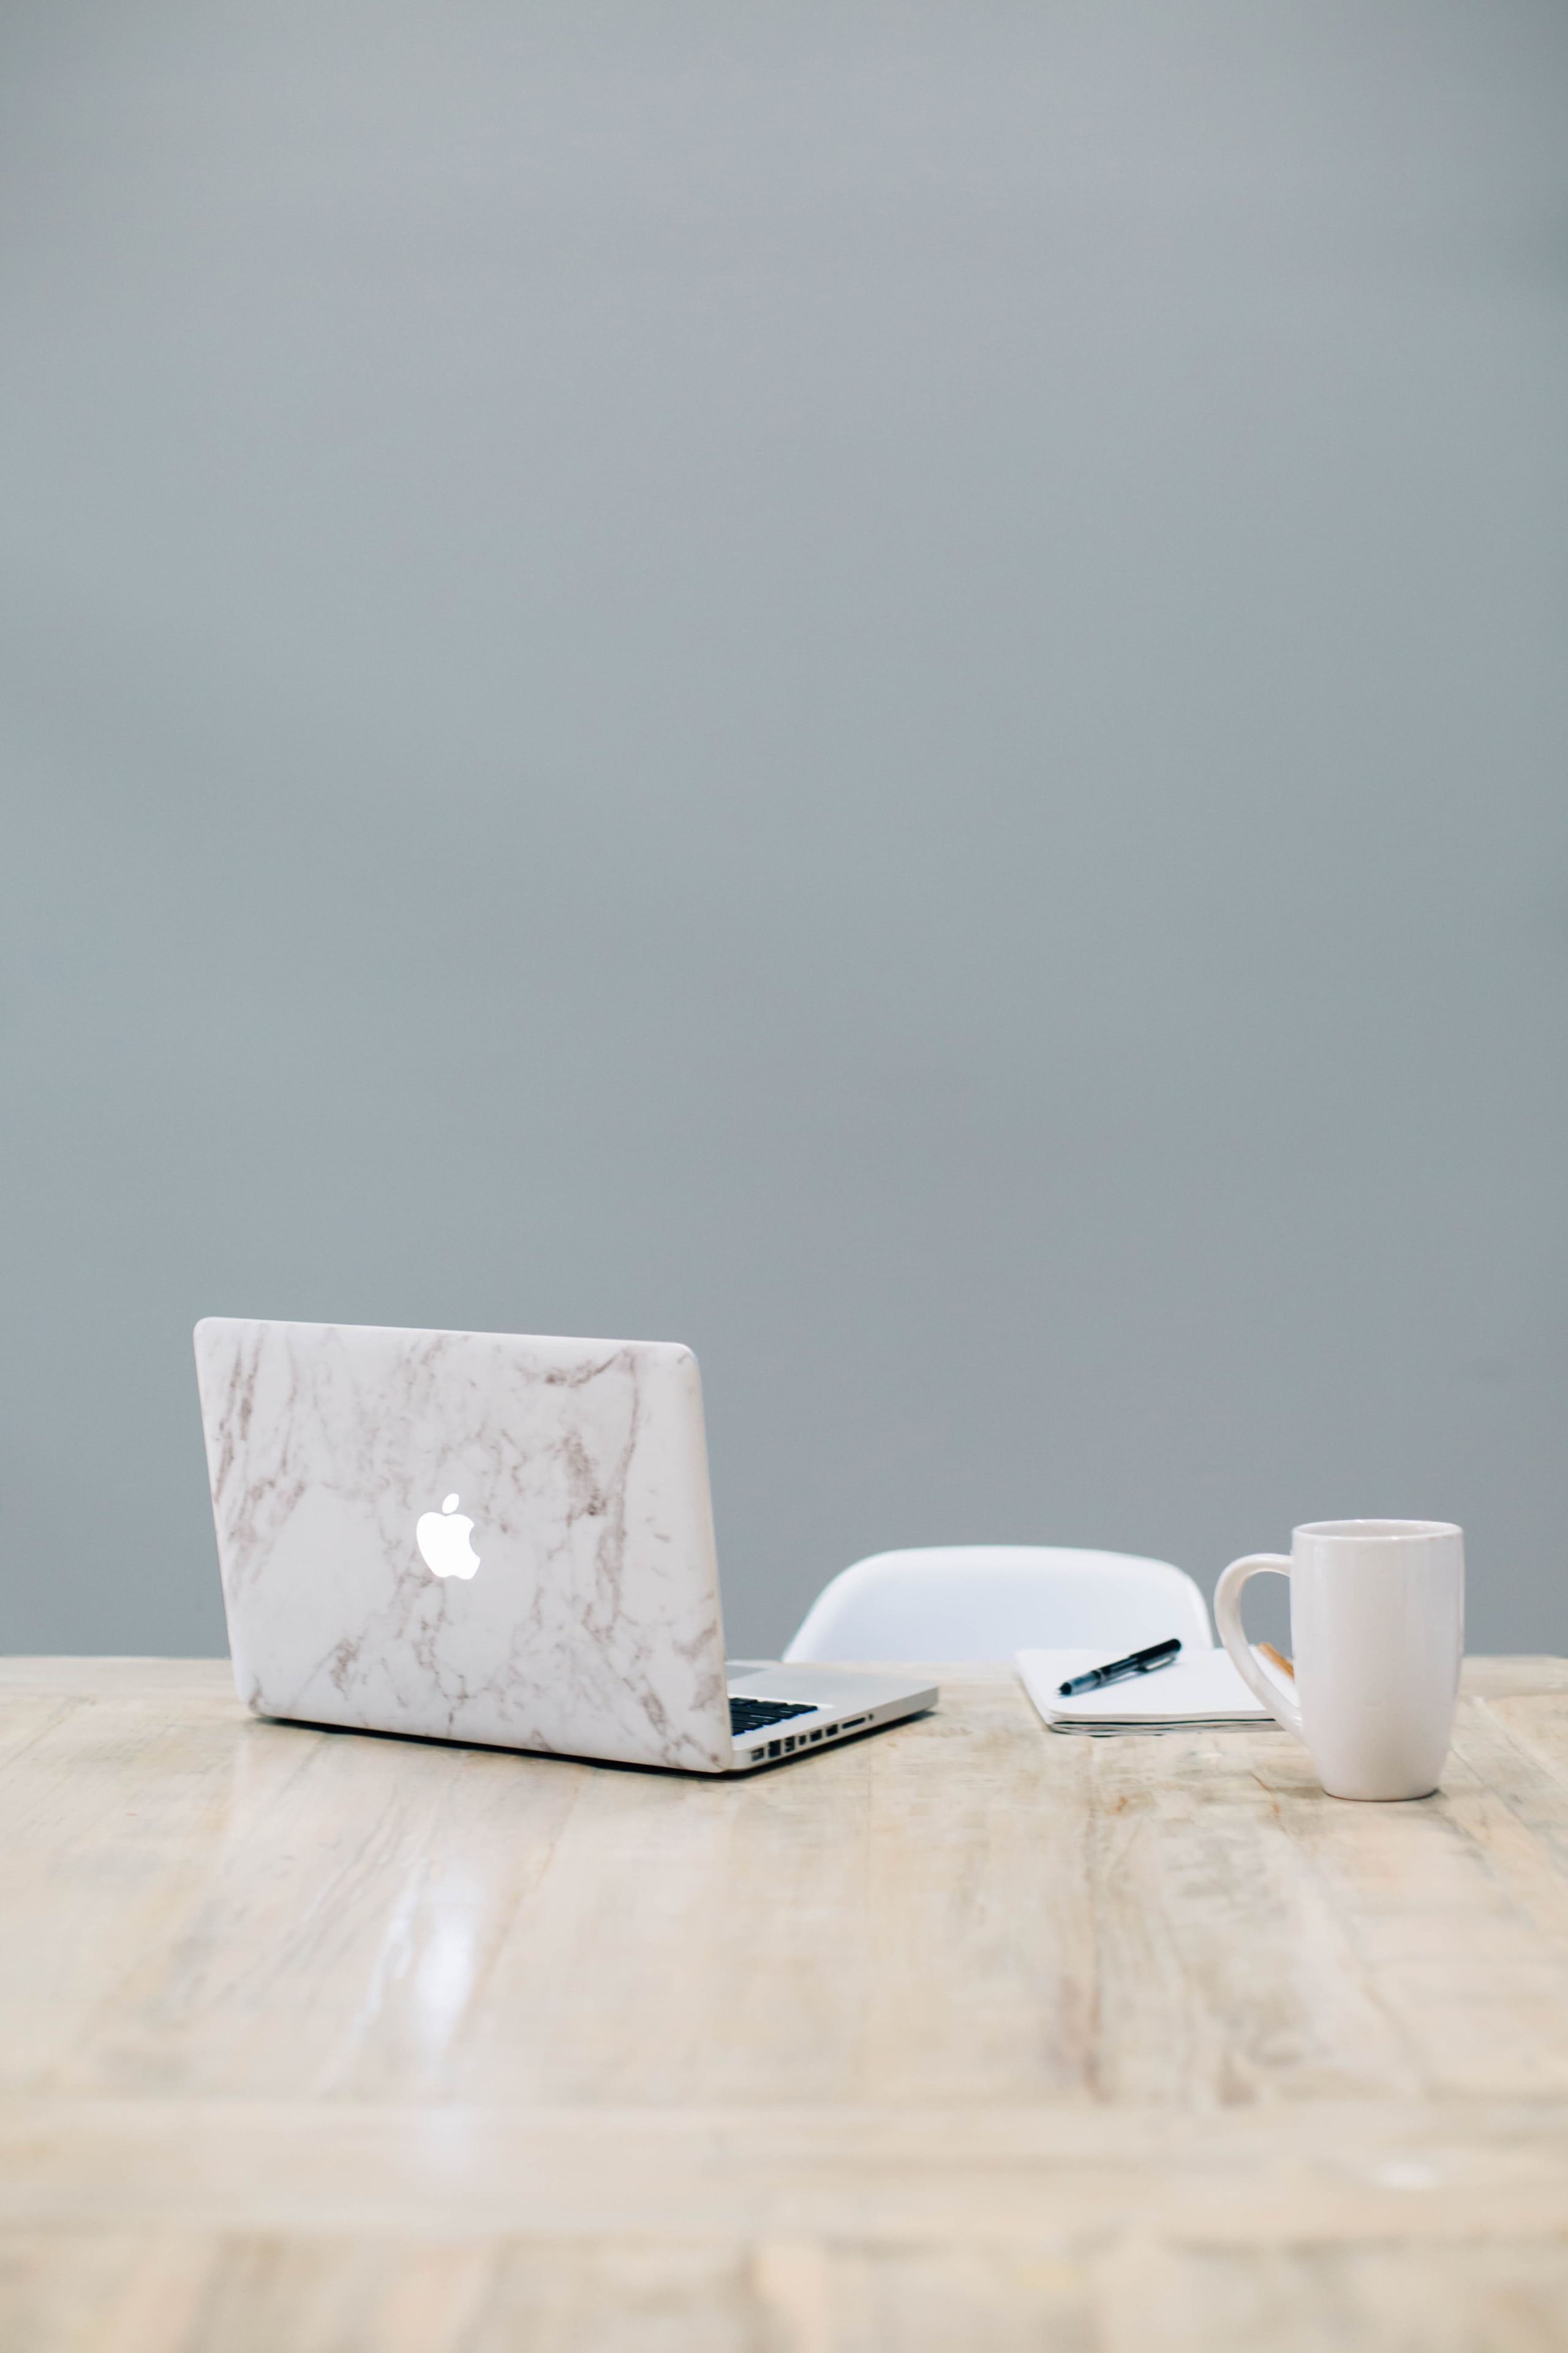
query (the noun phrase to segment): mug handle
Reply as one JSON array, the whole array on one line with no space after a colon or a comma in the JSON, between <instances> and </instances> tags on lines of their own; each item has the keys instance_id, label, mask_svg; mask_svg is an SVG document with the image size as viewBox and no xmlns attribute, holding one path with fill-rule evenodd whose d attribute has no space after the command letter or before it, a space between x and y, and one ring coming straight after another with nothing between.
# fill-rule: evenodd
<instances>
[{"instance_id":1,"label":"mug handle","mask_svg":"<svg viewBox=\"0 0 1568 2353\"><path fill-rule=\"evenodd\" d=\"M1299 1706L1263 1672L1248 1642L1241 1623L1240 1599L1243 1587L1257 1573L1290 1575L1292 1564L1288 1556L1260 1554L1242 1558L1226 1567L1216 1585L1214 1597L1215 1622L1226 1649L1243 1681L1285 1729L1305 1741Z\"/></svg>"}]
</instances>

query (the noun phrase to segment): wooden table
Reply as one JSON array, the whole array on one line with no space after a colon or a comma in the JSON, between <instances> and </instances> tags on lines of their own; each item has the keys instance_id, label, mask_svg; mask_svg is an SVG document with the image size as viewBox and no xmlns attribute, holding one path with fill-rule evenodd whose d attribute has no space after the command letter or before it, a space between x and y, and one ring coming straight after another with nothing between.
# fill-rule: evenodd
<instances>
[{"instance_id":1,"label":"wooden table","mask_svg":"<svg viewBox=\"0 0 1568 2353\"><path fill-rule=\"evenodd\" d=\"M1324 1799L1294 1744L1269 1730L1098 1742L1047 1736L1005 1671L955 1672L935 1716L738 1786L260 1724L240 1712L222 1662L66 1661L0 1664L0 2346L15 2353L936 2353L1385 2348L1443 2353L1568 2347L1568 1662L1473 1661L1444 1794L1415 1805L1358 1807Z\"/></svg>"}]
</instances>

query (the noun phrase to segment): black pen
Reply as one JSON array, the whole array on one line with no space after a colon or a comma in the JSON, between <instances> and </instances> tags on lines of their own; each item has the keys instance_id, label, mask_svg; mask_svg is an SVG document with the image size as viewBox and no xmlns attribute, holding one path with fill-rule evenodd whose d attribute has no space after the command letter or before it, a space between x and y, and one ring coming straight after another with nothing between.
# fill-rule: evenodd
<instances>
[{"instance_id":1,"label":"black pen","mask_svg":"<svg viewBox=\"0 0 1568 2353\"><path fill-rule=\"evenodd\" d=\"M1127 1677L1148 1673L1173 1662L1182 1648L1180 1639L1172 1638L1065 1682L1059 1687L1060 1696L1072 1696Z\"/></svg>"}]
</instances>

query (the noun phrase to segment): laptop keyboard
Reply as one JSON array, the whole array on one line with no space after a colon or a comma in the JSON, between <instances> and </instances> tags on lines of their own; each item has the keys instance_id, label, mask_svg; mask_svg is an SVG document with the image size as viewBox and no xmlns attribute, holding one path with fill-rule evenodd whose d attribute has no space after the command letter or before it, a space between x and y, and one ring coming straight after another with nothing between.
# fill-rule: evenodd
<instances>
[{"instance_id":1,"label":"laptop keyboard","mask_svg":"<svg viewBox=\"0 0 1568 2353\"><path fill-rule=\"evenodd\" d=\"M802 1715L818 1712L813 1704L731 1696L730 1700L731 1732L737 1736L766 1727Z\"/></svg>"}]
</instances>

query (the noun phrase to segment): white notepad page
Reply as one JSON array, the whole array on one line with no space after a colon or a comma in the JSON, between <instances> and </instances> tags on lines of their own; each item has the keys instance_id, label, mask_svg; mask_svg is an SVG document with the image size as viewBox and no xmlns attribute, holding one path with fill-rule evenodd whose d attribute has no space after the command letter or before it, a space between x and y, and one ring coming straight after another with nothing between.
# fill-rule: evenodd
<instances>
[{"instance_id":1,"label":"white notepad page","mask_svg":"<svg viewBox=\"0 0 1568 2353\"><path fill-rule=\"evenodd\" d=\"M1268 1722L1274 1720L1244 1683L1225 1650L1217 1649L1187 1651L1172 1666L1069 1697L1061 1696L1059 1684L1105 1662L1102 1654L1083 1649L1021 1651L1016 1662L1029 1696L1049 1728L1064 1731L1147 1730ZM1261 1662L1267 1673L1279 1680L1266 1662Z\"/></svg>"}]
</instances>

